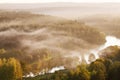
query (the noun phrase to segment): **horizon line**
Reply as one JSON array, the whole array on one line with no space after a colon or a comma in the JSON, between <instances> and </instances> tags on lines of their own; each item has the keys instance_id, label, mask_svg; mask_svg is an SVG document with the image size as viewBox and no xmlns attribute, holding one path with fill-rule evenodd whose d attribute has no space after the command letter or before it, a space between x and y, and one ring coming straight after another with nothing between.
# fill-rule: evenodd
<instances>
[{"instance_id":1,"label":"horizon line","mask_svg":"<svg viewBox=\"0 0 120 80\"><path fill-rule=\"evenodd\" d=\"M118 3L119 5L120 2L111 2L105 1L107 2L0 2L0 4L41 4L54 3Z\"/></svg>"}]
</instances>

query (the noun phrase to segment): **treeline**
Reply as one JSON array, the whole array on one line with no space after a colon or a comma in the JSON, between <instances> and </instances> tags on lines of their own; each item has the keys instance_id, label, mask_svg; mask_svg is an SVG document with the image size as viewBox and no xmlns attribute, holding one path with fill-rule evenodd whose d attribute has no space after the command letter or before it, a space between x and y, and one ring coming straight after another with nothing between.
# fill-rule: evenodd
<instances>
[{"instance_id":1,"label":"treeline","mask_svg":"<svg viewBox=\"0 0 120 80\"><path fill-rule=\"evenodd\" d=\"M47 73L44 75L40 75L33 77L24 77L24 79L23 78L24 73L26 73L25 67L26 65L22 62L17 59L9 57L3 58L5 57L1 57L0 60L0 80L116 80L120 80L120 75L119 77L120 71L120 48L117 46L111 46L113 47L109 47L103 51L103 54L102 54L100 59L98 59L95 61L89 64L83 63L80 64L80 65L73 69L69 69L58 71L52 74L53 73ZM3 49L1 49L0 52L1 56L3 53L4 55L6 51ZM49 57L45 58L45 61L47 58L47 61ZM28 70L29 70L28 64L27 66Z\"/></svg>"},{"instance_id":2,"label":"treeline","mask_svg":"<svg viewBox=\"0 0 120 80\"><path fill-rule=\"evenodd\" d=\"M29 72L31 72L35 73L35 74L44 69L50 69L54 67L55 66L59 66L65 64L66 64L67 67L67 64L65 63L69 63L67 62L71 63L73 59L69 58L64 58L60 56L62 55L56 54L54 51L54 53L47 49L39 50L37 50L33 53L27 53L26 51L22 50L12 50L0 49L0 59L4 59L4 58L8 59L10 58L14 58L18 60L19 60L20 63L23 71L23 75L29 74ZM52 56L54 55L55 57Z\"/></svg>"},{"instance_id":3,"label":"treeline","mask_svg":"<svg viewBox=\"0 0 120 80\"><path fill-rule=\"evenodd\" d=\"M120 55L120 48L116 46L113 47L109 49L114 49L110 51L113 53L106 56L107 53L102 54L105 55L105 56L104 56L99 59L98 59L90 64L87 64L83 63L79 65L79 66L74 69L59 71L58 71L53 74L49 74L51 73L44 75L40 75L33 78L29 77L30 78L25 78L25 80L120 80L120 75L119 77L120 71L120 59L119 61Z\"/></svg>"}]
</instances>

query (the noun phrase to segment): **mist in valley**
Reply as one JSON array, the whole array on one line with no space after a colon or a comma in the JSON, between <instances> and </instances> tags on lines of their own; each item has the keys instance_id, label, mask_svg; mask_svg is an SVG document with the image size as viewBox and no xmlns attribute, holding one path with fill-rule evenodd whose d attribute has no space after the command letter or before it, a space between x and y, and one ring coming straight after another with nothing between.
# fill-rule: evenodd
<instances>
[{"instance_id":1,"label":"mist in valley","mask_svg":"<svg viewBox=\"0 0 120 80\"><path fill-rule=\"evenodd\" d=\"M13 58L17 59L20 63L22 68L23 68L23 74L26 79L30 77L34 77L43 75L48 74L52 74L56 73L57 75L56 71L65 70L69 70L73 69L74 70L77 66L85 64L89 65L94 64L95 61L101 59L101 58L105 59L109 58L114 61L108 53L110 53L114 52L116 57L117 51L119 54L120 44L120 15L119 17L120 9L120 4L118 3L40 3L36 4L0 4L0 59L4 59L4 58L8 59L8 63L9 62L9 58ZM119 58L114 58L117 59ZM105 61L104 59L103 62Z\"/></svg>"}]
</instances>

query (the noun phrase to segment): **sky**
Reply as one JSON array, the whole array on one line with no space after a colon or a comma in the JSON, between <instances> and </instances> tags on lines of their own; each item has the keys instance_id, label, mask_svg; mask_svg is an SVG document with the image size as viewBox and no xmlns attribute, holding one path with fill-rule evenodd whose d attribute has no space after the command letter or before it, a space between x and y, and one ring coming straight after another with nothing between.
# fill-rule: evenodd
<instances>
[{"instance_id":1,"label":"sky","mask_svg":"<svg viewBox=\"0 0 120 80\"><path fill-rule=\"evenodd\" d=\"M103 2L101 3L106 2L120 2L120 0L0 0L0 3L42 3L55 2L82 2L93 3L91 2L99 3Z\"/></svg>"}]
</instances>

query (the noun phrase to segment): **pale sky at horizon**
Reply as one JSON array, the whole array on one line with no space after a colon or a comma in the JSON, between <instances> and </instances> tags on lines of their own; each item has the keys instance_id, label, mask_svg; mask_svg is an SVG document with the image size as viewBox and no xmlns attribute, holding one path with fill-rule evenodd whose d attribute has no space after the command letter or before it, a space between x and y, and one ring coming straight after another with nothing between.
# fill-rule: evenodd
<instances>
[{"instance_id":1,"label":"pale sky at horizon","mask_svg":"<svg viewBox=\"0 0 120 80\"><path fill-rule=\"evenodd\" d=\"M106 2L120 2L120 0L0 0L0 3L42 3L55 2L83 2L92 3L97 2L95 3L99 3L103 2L101 3Z\"/></svg>"}]
</instances>

